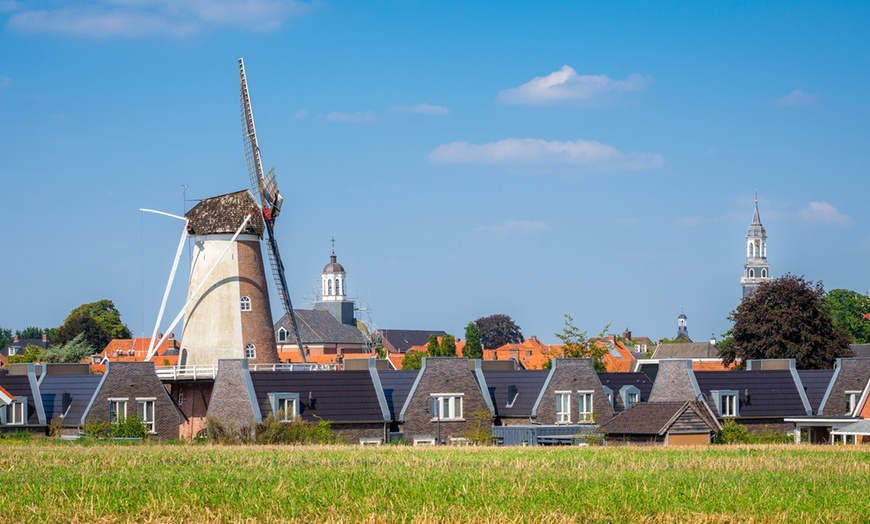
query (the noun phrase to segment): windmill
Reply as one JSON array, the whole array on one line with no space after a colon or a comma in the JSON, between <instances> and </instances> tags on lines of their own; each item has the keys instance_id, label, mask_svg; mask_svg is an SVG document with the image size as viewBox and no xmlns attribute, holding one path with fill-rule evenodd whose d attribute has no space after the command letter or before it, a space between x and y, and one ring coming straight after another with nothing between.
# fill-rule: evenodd
<instances>
[{"instance_id":1,"label":"windmill","mask_svg":"<svg viewBox=\"0 0 870 524\"><path fill-rule=\"evenodd\" d=\"M248 91L243 61L239 58L242 111L245 150L253 191L244 190L204 199L184 215L185 226L146 360L152 358L167 336L156 342L156 335L184 242L188 235L194 240L187 301L166 332L171 332L184 315L184 323L178 367L215 366L220 359L244 358L254 363L273 364L279 362L261 244L262 239L266 239L271 269L285 310L304 362L306 357L290 300L283 265L274 235L274 222L280 211L283 199L278 191L273 169L267 176L263 173Z\"/></svg>"},{"instance_id":2,"label":"windmill","mask_svg":"<svg viewBox=\"0 0 870 524\"><path fill-rule=\"evenodd\" d=\"M307 360L299 331L297 319L290 298L284 268L277 242L274 235L274 223L281 210L283 198L278 189L275 175L274 168L264 175L248 89L243 58L239 59L242 119L246 160L253 193L259 196L259 202L267 234L266 239L270 265L284 311L292 327L293 334L303 360Z\"/></svg>"}]
</instances>

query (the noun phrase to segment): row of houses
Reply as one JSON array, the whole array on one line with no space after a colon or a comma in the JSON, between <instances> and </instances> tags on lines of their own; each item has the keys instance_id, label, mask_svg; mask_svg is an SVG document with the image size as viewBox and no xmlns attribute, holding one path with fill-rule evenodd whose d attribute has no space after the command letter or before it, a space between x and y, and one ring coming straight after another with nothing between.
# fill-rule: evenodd
<instances>
[{"instance_id":1,"label":"row of houses","mask_svg":"<svg viewBox=\"0 0 870 524\"><path fill-rule=\"evenodd\" d=\"M151 362L108 362L104 373L92 373L87 364L14 364L0 378L0 412L3 431L47 432L51 425L73 438L88 421L111 422L137 412L154 439L192 439L202 432L211 416L227 428L248 429L274 415L284 420L328 421L338 438L351 442L387 442L403 439L411 443L463 443L483 432L504 445L568 442L583 434L606 435L609 443L708 444L726 420L735 420L752 431L794 432L795 441L824 442L842 441L863 442L862 420L870 415L870 358L840 359L833 370L812 371L796 370L792 360L750 361L745 371L694 371L691 360L669 359L659 361L654 372L595 372L590 359L554 359L550 370L522 370L511 361L491 361L446 357L425 359L421 370L392 370L384 360L366 359L336 371L257 368L244 359L220 360L216 374L204 377L160 377Z\"/></svg>"}]
</instances>

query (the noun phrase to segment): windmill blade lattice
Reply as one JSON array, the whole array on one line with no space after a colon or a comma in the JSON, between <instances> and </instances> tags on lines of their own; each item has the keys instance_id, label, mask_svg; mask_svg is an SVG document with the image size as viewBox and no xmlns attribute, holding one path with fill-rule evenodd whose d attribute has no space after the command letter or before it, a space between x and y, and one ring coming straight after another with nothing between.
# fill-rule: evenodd
<instances>
[{"instance_id":1,"label":"windmill blade lattice","mask_svg":"<svg viewBox=\"0 0 870 524\"><path fill-rule=\"evenodd\" d=\"M303 361L307 361L305 351L299 331L297 319L290 298L283 265L274 232L274 220L280 213L283 198L278 190L274 170L270 170L268 175L264 175L250 101L243 59L239 58L240 75L241 105L245 154L253 193L258 197L266 228L269 261L281 302L289 322Z\"/></svg>"}]
</instances>

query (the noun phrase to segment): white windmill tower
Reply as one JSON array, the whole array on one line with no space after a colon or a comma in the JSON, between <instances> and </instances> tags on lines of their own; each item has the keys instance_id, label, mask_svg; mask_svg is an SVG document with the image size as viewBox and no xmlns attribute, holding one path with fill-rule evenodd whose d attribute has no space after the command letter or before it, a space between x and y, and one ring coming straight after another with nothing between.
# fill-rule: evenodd
<instances>
[{"instance_id":1,"label":"white windmill tower","mask_svg":"<svg viewBox=\"0 0 870 524\"><path fill-rule=\"evenodd\" d=\"M263 172L243 62L239 59L242 113L245 150L249 173L254 192L245 190L205 199L186 213L186 232L194 241L187 302L167 332L171 331L184 314L185 319L179 363L179 367L214 366L221 358L245 358L255 363L278 363L278 357L264 263L260 242L265 236L271 268L284 309L291 322L298 347L302 348L294 312L290 300L279 250L274 234L274 222L280 212L283 199L278 191L273 169L265 176ZM148 356L149 360L164 340L156 344L152 344ZM175 264L186 236L183 234ZM156 324L161 322L163 305Z\"/></svg>"}]
</instances>

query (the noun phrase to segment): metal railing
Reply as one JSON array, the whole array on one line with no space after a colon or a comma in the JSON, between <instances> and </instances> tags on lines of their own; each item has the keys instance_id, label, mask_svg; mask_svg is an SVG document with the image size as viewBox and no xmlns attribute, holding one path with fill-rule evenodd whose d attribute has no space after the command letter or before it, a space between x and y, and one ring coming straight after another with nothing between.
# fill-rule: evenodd
<instances>
[{"instance_id":1,"label":"metal railing","mask_svg":"<svg viewBox=\"0 0 870 524\"><path fill-rule=\"evenodd\" d=\"M163 366L154 368L159 379L170 380L182 380L215 379L217 372L217 366L202 366L177 366L167 367ZM270 371L281 372L304 371L333 371L341 369L337 363L326 364L306 363L275 363L273 364L251 364L249 368L252 371Z\"/></svg>"}]
</instances>

